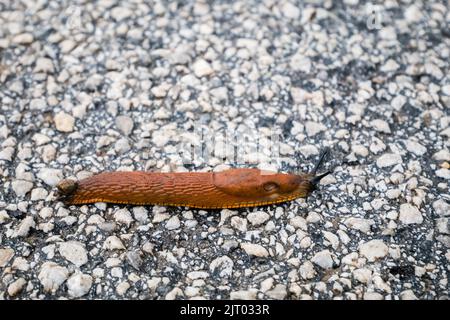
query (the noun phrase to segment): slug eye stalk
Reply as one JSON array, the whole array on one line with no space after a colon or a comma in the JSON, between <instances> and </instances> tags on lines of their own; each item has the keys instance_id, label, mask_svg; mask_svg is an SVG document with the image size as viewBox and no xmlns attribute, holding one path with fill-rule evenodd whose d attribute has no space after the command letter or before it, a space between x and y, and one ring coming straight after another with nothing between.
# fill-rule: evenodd
<instances>
[{"instance_id":1,"label":"slug eye stalk","mask_svg":"<svg viewBox=\"0 0 450 320\"><path fill-rule=\"evenodd\" d=\"M330 149L329 147L325 147L321 152L319 156L319 158L311 174L314 176L310 181L313 186L314 190L316 188L321 179L328 175L332 173L332 170L328 170L325 172L321 174L317 175L317 172L323 164L330 153Z\"/></svg>"}]
</instances>

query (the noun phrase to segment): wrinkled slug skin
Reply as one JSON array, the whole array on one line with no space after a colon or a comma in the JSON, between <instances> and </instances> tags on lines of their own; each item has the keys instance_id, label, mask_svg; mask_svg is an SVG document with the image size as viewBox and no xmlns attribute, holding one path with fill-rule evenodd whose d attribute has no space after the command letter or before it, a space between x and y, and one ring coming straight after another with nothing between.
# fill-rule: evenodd
<instances>
[{"instance_id":1,"label":"wrinkled slug skin","mask_svg":"<svg viewBox=\"0 0 450 320\"><path fill-rule=\"evenodd\" d=\"M66 200L67 204L85 204L99 202L141 205L185 206L189 207L210 209L219 208L232 208L264 205L292 200L299 197L305 197L313 190L309 182L310 175L301 175L303 176L276 173L269 175L262 175L259 169L231 169L217 173L207 172L156 173L150 172L106 172L78 181L78 186L74 193ZM275 183L278 187L275 193L265 190L271 187L270 183Z\"/></svg>"}]
</instances>

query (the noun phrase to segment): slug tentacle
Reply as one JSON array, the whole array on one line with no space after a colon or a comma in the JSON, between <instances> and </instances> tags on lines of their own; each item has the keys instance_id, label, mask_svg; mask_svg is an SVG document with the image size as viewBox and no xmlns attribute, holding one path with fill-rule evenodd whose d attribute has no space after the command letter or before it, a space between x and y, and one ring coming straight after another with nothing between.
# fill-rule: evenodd
<instances>
[{"instance_id":1,"label":"slug tentacle","mask_svg":"<svg viewBox=\"0 0 450 320\"><path fill-rule=\"evenodd\" d=\"M62 180L57 186L59 198L69 204L85 204L99 202L105 202L121 204L146 205L181 206L209 209L249 207L268 205L293 200L300 197L305 198L315 189L317 184L329 171L323 174L314 175L324 160L328 151L326 150L321 156L312 174L291 174L263 172L258 169L232 169L220 172L189 172L175 173L129 172L107 172L95 175L77 182L72 180Z\"/></svg>"},{"instance_id":2,"label":"slug tentacle","mask_svg":"<svg viewBox=\"0 0 450 320\"><path fill-rule=\"evenodd\" d=\"M318 170L322 165L325 161L327 156L328 156L330 152L330 148L329 147L325 147L321 152L319 156L319 158L312 172L313 175L317 175L316 174Z\"/></svg>"},{"instance_id":3,"label":"slug tentacle","mask_svg":"<svg viewBox=\"0 0 450 320\"><path fill-rule=\"evenodd\" d=\"M328 156L330 152L330 148L329 147L325 147L321 152L319 156L319 158L312 172L313 176L311 180L311 183L313 186L314 191L321 180L323 178L328 175L332 173L332 170L327 170L326 172L317 175L317 172L319 169L323 164Z\"/></svg>"}]
</instances>

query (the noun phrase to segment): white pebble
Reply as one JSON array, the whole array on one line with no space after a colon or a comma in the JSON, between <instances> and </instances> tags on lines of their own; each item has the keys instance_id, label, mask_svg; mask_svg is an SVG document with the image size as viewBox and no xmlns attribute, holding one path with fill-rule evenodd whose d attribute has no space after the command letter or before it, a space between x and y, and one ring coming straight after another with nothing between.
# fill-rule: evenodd
<instances>
[{"instance_id":1,"label":"white pebble","mask_svg":"<svg viewBox=\"0 0 450 320\"><path fill-rule=\"evenodd\" d=\"M76 273L69 278L67 282L68 292L70 296L77 298L81 297L87 294L89 291L92 285L93 280L91 276L84 274L80 273Z\"/></svg>"},{"instance_id":2,"label":"white pebble","mask_svg":"<svg viewBox=\"0 0 450 320\"><path fill-rule=\"evenodd\" d=\"M64 112L59 112L59 113L55 115L54 119L55 125L57 130L63 132L72 132L74 129L75 119L70 115Z\"/></svg>"},{"instance_id":3,"label":"white pebble","mask_svg":"<svg viewBox=\"0 0 450 320\"><path fill-rule=\"evenodd\" d=\"M400 205L400 210L399 219L402 223L407 224L421 224L423 221L423 217L421 213L418 208L408 203L405 203Z\"/></svg>"},{"instance_id":4,"label":"white pebble","mask_svg":"<svg viewBox=\"0 0 450 320\"><path fill-rule=\"evenodd\" d=\"M266 257L269 255L267 250L262 246L258 244L248 243L241 243L241 247L248 255L260 257Z\"/></svg>"},{"instance_id":5,"label":"white pebble","mask_svg":"<svg viewBox=\"0 0 450 320\"><path fill-rule=\"evenodd\" d=\"M361 255L366 257L370 263L377 259L382 258L386 256L388 252L388 247L382 240L374 239L376 240L371 240L360 245L359 247L359 251Z\"/></svg>"}]
</instances>

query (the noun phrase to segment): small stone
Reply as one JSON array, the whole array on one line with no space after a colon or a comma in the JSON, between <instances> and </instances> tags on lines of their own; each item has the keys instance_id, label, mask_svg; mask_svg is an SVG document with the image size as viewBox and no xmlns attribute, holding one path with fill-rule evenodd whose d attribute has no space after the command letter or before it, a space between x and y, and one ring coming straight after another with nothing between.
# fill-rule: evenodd
<instances>
[{"instance_id":1,"label":"small stone","mask_svg":"<svg viewBox=\"0 0 450 320\"><path fill-rule=\"evenodd\" d=\"M247 219L253 226L257 226L262 224L267 221L270 217L266 212L262 211L258 211L256 212L252 212L247 215Z\"/></svg>"},{"instance_id":2,"label":"small stone","mask_svg":"<svg viewBox=\"0 0 450 320\"><path fill-rule=\"evenodd\" d=\"M14 261L12 265L12 268L18 270L23 271L27 271L30 269L30 265L27 261L27 260L21 257L17 257Z\"/></svg>"},{"instance_id":3,"label":"small stone","mask_svg":"<svg viewBox=\"0 0 450 320\"><path fill-rule=\"evenodd\" d=\"M130 287L130 284L126 281L122 281L124 282L119 283L116 288L116 293L120 296L124 296Z\"/></svg>"},{"instance_id":4,"label":"small stone","mask_svg":"<svg viewBox=\"0 0 450 320\"><path fill-rule=\"evenodd\" d=\"M415 294L412 290L405 290L400 293L400 299L403 300L418 300L417 296Z\"/></svg>"},{"instance_id":5,"label":"small stone","mask_svg":"<svg viewBox=\"0 0 450 320\"><path fill-rule=\"evenodd\" d=\"M295 216L289 220L289 224L294 227L294 228L299 229L306 231L307 231L307 222L304 218L299 216Z\"/></svg>"},{"instance_id":6,"label":"small stone","mask_svg":"<svg viewBox=\"0 0 450 320\"><path fill-rule=\"evenodd\" d=\"M1 249L0 250L0 267L2 268L6 266L7 264L11 259L14 256L15 252L13 249L9 248L3 248Z\"/></svg>"},{"instance_id":7,"label":"small stone","mask_svg":"<svg viewBox=\"0 0 450 320\"><path fill-rule=\"evenodd\" d=\"M324 269L330 269L332 268L334 263L333 260L332 256L329 250L324 250L315 254L313 258L311 260L313 263L319 266Z\"/></svg>"},{"instance_id":8,"label":"small stone","mask_svg":"<svg viewBox=\"0 0 450 320\"><path fill-rule=\"evenodd\" d=\"M319 154L319 150L316 146L312 145L304 145L300 147L299 146L298 150L303 156L307 158L313 156L317 155Z\"/></svg>"},{"instance_id":9,"label":"small stone","mask_svg":"<svg viewBox=\"0 0 450 320\"><path fill-rule=\"evenodd\" d=\"M120 6L116 6L111 9L110 14L112 18L119 22L128 18L132 17L133 13L134 12L130 9L126 7Z\"/></svg>"},{"instance_id":10,"label":"small stone","mask_svg":"<svg viewBox=\"0 0 450 320\"><path fill-rule=\"evenodd\" d=\"M436 175L437 176L441 178L450 180L448 179L450 179L450 170L445 168L443 168L435 171Z\"/></svg>"},{"instance_id":11,"label":"small stone","mask_svg":"<svg viewBox=\"0 0 450 320\"><path fill-rule=\"evenodd\" d=\"M76 44L76 42L71 39L65 39L59 44L62 53L66 54L70 52L75 48Z\"/></svg>"},{"instance_id":12,"label":"small stone","mask_svg":"<svg viewBox=\"0 0 450 320\"><path fill-rule=\"evenodd\" d=\"M389 59L382 67L381 65L380 71L383 72L392 72L398 70L399 66L399 65L395 60L391 59Z\"/></svg>"},{"instance_id":13,"label":"small stone","mask_svg":"<svg viewBox=\"0 0 450 320\"><path fill-rule=\"evenodd\" d=\"M367 284L371 280L372 272L371 270L364 268L360 268L362 269L357 269L353 271L353 277L358 281L364 284Z\"/></svg>"},{"instance_id":14,"label":"small stone","mask_svg":"<svg viewBox=\"0 0 450 320\"><path fill-rule=\"evenodd\" d=\"M386 191L386 196L390 199L397 199L401 194L401 193L400 189L390 189Z\"/></svg>"},{"instance_id":15,"label":"small stone","mask_svg":"<svg viewBox=\"0 0 450 320\"><path fill-rule=\"evenodd\" d=\"M165 145L170 141L170 137L168 133L169 132L164 132L164 130L160 130L162 131L154 131L152 134L152 141L155 145L159 147L163 147Z\"/></svg>"},{"instance_id":16,"label":"small stone","mask_svg":"<svg viewBox=\"0 0 450 320\"><path fill-rule=\"evenodd\" d=\"M164 98L167 94L167 93L171 86L170 84L163 84L152 88L151 91L151 92L155 97L156 98Z\"/></svg>"},{"instance_id":17,"label":"small stone","mask_svg":"<svg viewBox=\"0 0 450 320\"><path fill-rule=\"evenodd\" d=\"M28 236L29 232L30 232L31 228L35 228L36 225L34 220L33 216L28 216L24 218L15 231L14 236L17 237L24 237Z\"/></svg>"},{"instance_id":18,"label":"small stone","mask_svg":"<svg viewBox=\"0 0 450 320\"><path fill-rule=\"evenodd\" d=\"M375 292L365 292L363 298L365 300L384 300L384 296L382 294Z\"/></svg>"},{"instance_id":19,"label":"small stone","mask_svg":"<svg viewBox=\"0 0 450 320\"><path fill-rule=\"evenodd\" d=\"M128 139L124 138L122 138L117 141L114 147L115 151L119 154L123 154L127 152L131 149Z\"/></svg>"},{"instance_id":20,"label":"small stone","mask_svg":"<svg viewBox=\"0 0 450 320\"><path fill-rule=\"evenodd\" d=\"M283 6L281 10L282 14L286 17L290 19L298 19L300 16L300 9L296 6L294 5L290 2L286 2Z\"/></svg>"},{"instance_id":21,"label":"small stone","mask_svg":"<svg viewBox=\"0 0 450 320\"><path fill-rule=\"evenodd\" d=\"M96 148L99 149L110 145L111 143L115 141L115 139L109 136L100 136L96 144Z\"/></svg>"},{"instance_id":22,"label":"small stone","mask_svg":"<svg viewBox=\"0 0 450 320\"><path fill-rule=\"evenodd\" d=\"M305 125L305 128L307 135L311 137L314 136L319 133L326 130L327 129L326 126L321 123L314 122L310 121L307 121Z\"/></svg>"},{"instance_id":23,"label":"small stone","mask_svg":"<svg viewBox=\"0 0 450 320\"><path fill-rule=\"evenodd\" d=\"M40 72L49 73L53 73L54 71L54 66L52 60L47 58L38 58L36 62L36 67L35 65L34 72L36 73Z\"/></svg>"},{"instance_id":24,"label":"small stone","mask_svg":"<svg viewBox=\"0 0 450 320\"><path fill-rule=\"evenodd\" d=\"M54 186L63 179L62 170L59 169L43 168L38 172L37 177L45 183L50 186Z\"/></svg>"},{"instance_id":25,"label":"small stone","mask_svg":"<svg viewBox=\"0 0 450 320\"><path fill-rule=\"evenodd\" d=\"M315 277L316 273L314 266L310 261L305 261L299 268L299 273L301 277L302 278L306 280L312 279Z\"/></svg>"},{"instance_id":26,"label":"small stone","mask_svg":"<svg viewBox=\"0 0 450 320\"><path fill-rule=\"evenodd\" d=\"M176 287L173 289L168 293L166 295L164 298L166 299L164 300L174 300L178 298L179 297L183 297L184 295L184 294L183 290L177 287Z\"/></svg>"},{"instance_id":27,"label":"small stone","mask_svg":"<svg viewBox=\"0 0 450 320\"><path fill-rule=\"evenodd\" d=\"M306 221L309 223L317 223L321 221L322 220L321 215L317 213L312 211L313 212L309 212L307 218L306 216Z\"/></svg>"},{"instance_id":28,"label":"small stone","mask_svg":"<svg viewBox=\"0 0 450 320\"><path fill-rule=\"evenodd\" d=\"M147 223L148 221L148 212L145 208L145 207L140 206L142 207L135 207L132 209L134 217L138 222L143 223Z\"/></svg>"},{"instance_id":29,"label":"small stone","mask_svg":"<svg viewBox=\"0 0 450 320\"><path fill-rule=\"evenodd\" d=\"M77 298L81 297L87 294L89 291L92 285L93 281L92 277L88 275L80 273L76 273L69 278L67 282L68 292L70 296Z\"/></svg>"},{"instance_id":30,"label":"small stone","mask_svg":"<svg viewBox=\"0 0 450 320\"><path fill-rule=\"evenodd\" d=\"M54 119L55 125L57 130L63 132L72 132L74 129L75 119L70 115L62 111L55 115Z\"/></svg>"},{"instance_id":31,"label":"small stone","mask_svg":"<svg viewBox=\"0 0 450 320\"><path fill-rule=\"evenodd\" d=\"M30 201L45 200L48 195L48 193L46 189L42 188L36 188L32 190L30 199L32 200Z\"/></svg>"},{"instance_id":32,"label":"small stone","mask_svg":"<svg viewBox=\"0 0 450 320\"><path fill-rule=\"evenodd\" d=\"M443 149L433 154L433 159L437 160L438 161L450 161L450 154L449 150L445 149Z\"/></svg>"},{"instance_id":33,"label":"small stone","mask_svg":"<svg viewBox=\"0 0 450 320\"><path fill-rule=\"evenodd\" d=\"M258 292L256 289L250 289L248 290L232 291L230 294L230 300L255 300Z\"/></svg>"},{"instance_id":34,"label":"small stone","mask_svg":"<svg viewBox=\"0 0 450 320\"><path fill-rule=\"evenodd\" d=\"M128 226L130 226L133 221L133 219L130 213L127 209L120 209L116 211L114 215L114 219L118 222L124 224Z\"/></svg>"},{"instance_id":35,"label":"small stone","mask_svg":"<svg viewBox=\"0 0 450 320\"><path fill-rule=\"evenodd\" d=\"M436 227L439 233L446 234L450 234L450 218L439 218L437 219L436 220Z\"/></svg>"},{"instance_id":36,"label":"small stone","mask_svg":"<svg viewBox=\"0 0 450 320\"><path fill-rule=\"evenodd\" d=\"M421 224L423 221L423 217L421 213L418 209L418 208L408 203L407 203L400 205L400 210L399 219L402 223L407 224Z\"/></svg>"},{"instance_id":37,"label":"small stone","mask_svg":"<svg viewBox=\"0 0 450 320\"><path fill-rule=\"evenodd\" d=\"M211 96L215 98L216 100L220 102L223 101L227 101L228 97L228 89L225 87L220 87L212 89L210 91Z\"/></svg>"},{"instance_id":38,"label":"small stone","mask_svg":"<svg viewBox=\"0 0 450 320\"><path fill-rule=\"evenodd\" d=\"M20 293L27 282L24 278L20 278L15 281L11 283L8 287L7 291L9 296L13 297Z\"/></svg>"},{"instance_id":39,"label":"small stone","mask_svg":"<svg viewBox=\"0 0 450 320\"><path fill-rule=\"evenodd\" d=\"M45 262L42 266L39 273L38 278L42 285L43 285L46 292L55 293L63 282L68 278L69 272L66 268L59 265L53 262Z\"/></svg>"},{"instance_id":40,"label":"small stone","mask_svg":"<svg viewBox=\"0 0 450 320\"><path fill-rule=\"evenodd\" d=\"M447 202L441 199L440 199L433 202L432 206L436 214L437 214L440 216L450 216L450 204Z\"/></svg>"},{"instance_id":41,"label":"small stone","mask_svg":"<svg viewBox=\"0 0 450 320\"><path fill-rule=\"evenodd\" d=\"M53 214L53 208L47 207L42 208L39 212L39 216L43 219L47 219L50 218Z\"/></svg>"},{"instance_id":42,"label":"small stone","mask_svg":"<svg viewBox=\"0 0 450 320\"><path fill-rule=\"evenodd\" d=\"M166 223L165 228L169 230L174 230L179 228L180 226L180 221L178 217L179 216L173 215Z\"/></svg>"},{"instance_id":43,"label":"small stone","mask_svg":"<svg viewBox=\"0 0 450 320\"><path fill-rule=\"evenodd\" d=\"M450 84L446 85L445 85L441 87L441 91L444 95L449 96L450 96Z\"/></svg>"},{"instance_id":44,"label":"small stone","mask_svg":"<svg viewBox=\"0 0 450 320\"><path fill-rule=\"evenodd\" d=\"M406 149L410 152L415 154L419 156L421 156L425 154L427 150L428 149L419 143L413 140L410 139L406 141Z\"/></svg>"},{"instance_id":45,"label":"small stone","mask_svg":"<svg viewBox=\"0 0 450 320\"><path fill-rule=\"evenodd\" d=\"M77 241L68 241L59 244L59 253L67 260L74 264L78 267L80 267L88 262L88 259L87 252L83 244Z\"/></svg>"},{"instance_id":46,"label":"small stone","mask_svg":"<svg viewBox=\"0 0 450 320\"><path fill-rule=\"evenodd\" d=\"M15 36L14 37L12 40L13 43L18 44L29 44L33 42L34 40L34 38L32 34L28 33L23 33Z\"/></svg>"},{"instance_id":47,"label":"small stone","mask_svg":"<svg viewBox=\"0 0 450 320\"><path fill-rule=\"evenodd\" d=\"M387 133L391 133L391 131L389 125L386 121L380 119L376 119L372 121L371 120L370 124L374 129L380 132Z\"/></svg>"},{"instance_id":48,"label":"small stone","mask_svg":"<svg viewBox=\"0 0 450 320\"><path fill-rule=\"evenodd\" d=\"M12 147L7 147L0 151L0 160L11 161L14 153L14 148Z\"/></svg>"},{"instance_id":49,"label":"small stone","mask_svg":"<svg viewBox=\"0 0 450 320\"><path fill-rule=\"evenodd\" d=\"M25 195L32 189L33 185L33 183L28 181L22 180L14 180L11 184L13 191L15 192L16 196L21 197Z\"/></svg>"},{"instance_id":50,"label":"small stone","mask_svg":"<svg viewBox=\"0 0 450 320\"><path fill-rule=\"evenodd\" d=\"M404 106L407 101L406 97L405 97L401 95L400 96L396 96L391 102L391 106L397 111L400 111L403 106Z\"/></svg>"},{"instance_id":51,"label":"small stone","mask_svg":"<svg viewBox=\"0 0 450 320\"><path fill-rule=\"evenodd\" d=\"M200 78L206 76L211 75L214 71L209 63L203 59L198 59L193 65L193 70L196 77Z\"/></svg>"},{"instance_id":52,"label":"small stone","mask_svg":"<svg viewBox=\"0 0 450 320\"><path fill-rule=\"evenodd\" d=\"M179 64L183 65L188 63L191 61L191 57L189 53L190 49L188 46L184 46L180 45L182 46L177 47L168 58L169 58L170 63L174 65Z\"/></svg>"},{"instance_id":53,"label":"small stone","mask_svg":"<svg viewBox=\"0 0 450 320\"><path fill-rule=\"evenodd\" d=\"M266 295L271 299L282 300L286 298L287 294L287 292L286 285L282 284L278 284L271 290L266 292Z\"/></svg>"},{"instance_id":54,"label":"small stone","mask_svg":"<svg viewBox=\"0 0 450 320\"><path fill-rule=\"evenodd\" d=\"M35 142L37 146L41 146L50 142L52 140L49 137L44 134L36 133L36 135L35 133L31 139Z\"/></svg>"},{"instance_id":55,"label":"small stone","mask_svg":"<svg viewBox=\"0 0 450 320\"><path fill-rule=\"evenodd\" d=\"M229 277L232 275L233 269L234 264L232 259L227 256L223 256L215 259L211 262L209 266L209 270L214 274L217 274L220 278Z\"/></svg>"},{"instance_id":56,"label":"small stone","mask_svg":"<svg viewBox=\"0 0 450 320\"><path fill-rule=\"evenodd\" d=\"M231 219L231 226L236 229L242 232L248 231L247 230L247 219L245 219L240 217L234 216Z\"/></svg>"},{"instance_id":57,"label":"small stone","mask_svg":"<svg viewBox=\"0 0 450 320\"><path fill-rule=\"evenodd\" d=\"M103 81L103 76L99 74L95 74L87 78L85 84L86 88L92 91L94 91L98 89L101 85Z\"/></svg>"},{"instance_id":58,"label":"small stone","mask_svg":"<svg viewBox=\"0 0 450 320\"><path fill-rule=\"evenodd\" d=\"M327 231L323 231L324 237L327 241L327 242L331 244L331 246L335 249L337 248L339 244L339 240L338 236L337 236L331 232ZM326 242L325 243L326 245Z\"/></svg>"},{"instance_id":59,"label":"small stone","mask_svg":"<svg viewBox=\"0 0 450 320\"><path fill-rule=\"evenodd\" d=\"M209 277L209 273L204 271L192 271L187 274L187 277L192 280L201 279L205 279Z\"/></svg>"},{"instance_id":60,"label":"small stone","mask_svg":"<svg viewBox=\"0 0 450 320\"><path fill-rule=\"evenodd\" d=\"M161 282L161 278L157 277L152 277L147 281L147 285L150 292L155 292L158 287L159 283Z\"/></svg>"},{"instance_id":61,"label":"small stone","mask_svg":"<svg viewBox=\"0 0 450 320\"><path fill-rule=\"evenodd\" d=\"M248 255L259 257L268 257L269 254L267 250L262 246L258 244L248 243L241 243L240 246Z\"/></svg>"},{"instance_id":62,"label":"small stone","mask_svg":"<svg viewBox=\"0 0 450 320\"><path fill-rule=\"evenodd\" d=\"M0 210L0 224L3 224L4 223L10 218L7 212L5 211L7 210Z\"/></svg>"},{"instance_id":63,"label":"small stone","mask_svg":"<svg viewBox=\"0 0 450 320\"><path fill-rule=\"evenodd\" d=\"M353 145L352 147L352 151L357 155L364 157L367 157L369 153L368 149L362 145Z\"/></svg>"},{"instance_id":64,"label":"small stone","mask_svg":"<svg viewBox=\"0 0 450 320\"><path fill-rule=\"evenodd\" d=\"M152 223L159 223L166 220L170 218L170 215L166 213L154 212L153 219L152 218Z\"/></svg>"},{"instance_id":65,"label":"small stone","mask_svg":"<svg viewBox=\"0 0 450 320\"><path fill-rule=\"evenodd\" d=\"M410 6L404 11L404 16L407 21L411 23L419 22L422 18L423 16L421 10L414 4Z\"/></svg>"},{"instance_id":66,"label":"small stone","mask_svg":"<svg viewBox=\"0 0 450 320\"><path fill-rule=\"evenodd\" d=\"M134 122L133 121L130 117L126 116L117 116L115 122L117 127L123 134L127 136L131 134L132 131L134 126Z\"/></svg>"},{"instance_id":67,"label":"small stone","mask_svg":"<svg viewBox=\"0 0 450 320\"><path fill-rule=\"evenodd\" d=\"M126 257L128 261L131 265L134 268L139 271L143 261L139 252L135 251L129 251L128 253L127 251Z\"/></svg>"},{"instance_id":68,"label":"small stone","mask_svg":"<svg viewBox=\"0 0 450 320\"><path fill-rule=\"evenodd\" d=\"M345 220L344 224L349 227L353 229L355 229L367 234L371 231L371 227L375 222L371 219L366 219L360 218L352 217Z\"/></svg>"},{"instance_id":69,"label":"small stone","mask_svg":"<svg viewBox=\"0 0 450 320\"><path fill-rule=\"evenodd\" d=\"M383 155L378 158L376 163L378 167L382 168L387 167L389 167L397 164L401 164L402 163L402 159L400 155L398 154L390 153L388 153Z\"/></svg>"},{"instance_id":70,"label":"small stone","mask_svg":"<svg viewBox=\"0 0 450 320\"><path fill-rule=\"evenodd\" d=\"M306 73L310 73L311 71L312 66L311 59L310 59L302 54L298 53L295 53L291 58L290 62L290 66L294 71L298 71ZM310 96L308 92L305 98L308 97L308 100Z\"/></svg>"},{"instance_id":71,"label":"small stone","mask_svg":"<svg viewBox=\"0 0 450 320\"><path fill-rule=\"evenodd\" d=\"M105 241L103 245L104 248L110 250L120 250L125 249L125 248L121 240L116 236L109 236Z\"/></svg>"},{"instance_id":72,"label":"small stone","mask_svg":"<svg viewBox=\"0 0 450 320\"><path fill-rule=\"evenodd\" d=\"M388 252L388 247L382 240L374 239L376 240L371 240L367 242L366 242L359 246L359 251L361 255L365 256L368 260L369 262L373 262L377 259L382 258L386 256Z\"/></svg>"},{"instance_id":73,"label":"small stone","mask_svg":"<svg viewBox=\"0 0 450 320\"><path fill-rule=\"evenodd\" d=\"M450 236L444 235L440 235L436 237L436 241L437 240L447 247L448 248L450 248Z\"/></svg>"},{"instance_id":74,"label":"small stone","mask_svg":"<svg viewBox=\"0 0 450 320\"><path fill-rule=\"evenodd\" d=\"M173 115L168 110L164 108L160 108L154 113L153 118L156 119L168 119Z\"/></svg>"}]
</instances>

